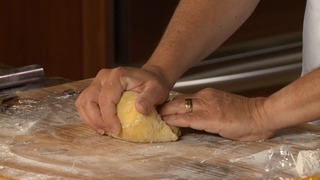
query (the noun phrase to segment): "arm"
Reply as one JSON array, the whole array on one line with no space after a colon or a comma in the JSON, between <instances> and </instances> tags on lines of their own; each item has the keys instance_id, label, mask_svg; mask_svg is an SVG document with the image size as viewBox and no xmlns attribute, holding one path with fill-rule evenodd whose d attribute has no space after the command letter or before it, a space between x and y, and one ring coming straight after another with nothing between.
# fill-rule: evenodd
<instances>
[{"instance_id":1,"label":"arm","mask_svg":"<svg viewBox=\"0 0 320 180\"><path fill-rule=\"evenodd\" d=\"M184 72L194 64L202 60L215 50L230 36L237 30L250 15L260 0L247 0L243 1L235 0L181 0L158 46L149 60L143 67L147 69L156 69L163 74L170 84L172 86Z\"/></svg>"},{"instance_id":2,"label":"arm","mask_svg":"<svg viewBox=\"0 0 320 180\"><path fill-rule=\"evenodd\" d=\"M149 107L163 103L166 99L170 90L181 75L194 64L207 56L225 41L249 16L259 1L255 0L181 0L171 20L165 33L158 46L147 63L141 69L133 68L126 68L122 67L113 69L102 69L97 75L93 81L80 95L75 103L81 119L92 128L101 134L117 134L121 131L120 123L117 117L116 106L120 98L123 91L129 90L139 93L136 102L136 108L140 113L147 114Z\"/></svg>"},{"instance_id":3,"label":"arm","mask_svg":"<svg viewBox=\"0 0 320 180\"><path fill-rule=\"evenodd\" d=\"M320 68L317 68L304 76L300 78L284 88L267 98L264 104L262 112L266 118L265 123L269 123L270 129L276 130L298 124L303 123L309 122L315 120L320 119Z\"/></svg>"},{"instance_id":4,"label":"arm","mask_svg":"<svg viewBox=\"0 0 320 180\"><path fill-rule=\"evenodd\" d=\"M160 111L164 121L173 126L188 127L199 130L203 130L211 133L215 133L227 138L236 140L249 141L265 139L270 137L277 131L283 128L320 119L320 67L293 82L287 86L270 96L265 98L248 98L230 93L209 88L200 91L193 95L188 95L188 98L192 98L193 102L193 111L190 113L186 113L185 106L185 96L181 96L174 99L174 100L163 105Z\"/></svg>"}]
</instances>

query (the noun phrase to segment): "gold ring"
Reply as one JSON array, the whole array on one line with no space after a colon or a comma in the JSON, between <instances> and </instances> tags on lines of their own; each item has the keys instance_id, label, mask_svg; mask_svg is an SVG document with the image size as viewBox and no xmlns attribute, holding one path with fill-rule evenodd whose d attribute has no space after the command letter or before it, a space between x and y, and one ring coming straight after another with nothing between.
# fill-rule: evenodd
<instances>
[{"instance_id":1,"label":"gold ring","mask_svg":"<svg viewBox=\"0 0 320 180\"><path fill-rule=\"evenodd\" d=\"M185 104L186 112L188 113L192 112L193 104L192 103L192 99L191 98L187 98L186 100L185 98Z\"/></svg>"}]
</instances>

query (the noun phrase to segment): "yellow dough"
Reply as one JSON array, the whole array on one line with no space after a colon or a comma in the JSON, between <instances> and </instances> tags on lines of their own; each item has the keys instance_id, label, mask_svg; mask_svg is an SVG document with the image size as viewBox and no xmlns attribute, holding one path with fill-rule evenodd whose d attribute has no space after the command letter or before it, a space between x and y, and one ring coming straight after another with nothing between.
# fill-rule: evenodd
<instances>
[{"instance_id":1,"label":"yellow dough","mask_svg":"<svg viewBox=\"0 0 320 180\"><path fill-rule=\"evenodd\" d=\"M161 117L157 112L155 108L152 109L149 115L144 115L138 112L135 107L135 101L137 97L137 93L131 91L127 91L122 94L122 96L117 106L117 114L122 126L121 132L117 135L113 135L113 137L124 140L134 142L148 143L157 142L163 142L176 141L181 133L177 127L172 127L168 125L163 121L162 121Z\"/></svg>"}]
</instances>

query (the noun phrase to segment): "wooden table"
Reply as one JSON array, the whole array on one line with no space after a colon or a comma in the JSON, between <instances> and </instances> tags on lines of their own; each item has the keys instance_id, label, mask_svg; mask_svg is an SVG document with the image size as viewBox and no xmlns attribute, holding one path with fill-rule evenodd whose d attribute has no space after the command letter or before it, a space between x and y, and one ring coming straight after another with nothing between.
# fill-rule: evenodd
<instances>
[{"instance_id":1,"label":"wooden table","mask_svg":"<svg viewBox=\"0 0 320 180\"><path fill-rule=\"evenodd\" d=\"M183 133L181 139L175 142L146 144L132 143L98 135L82 123L74 106L77 93L87 86L90 80L85 80L19 93L17 98L0 107L0 175L17 179L262 179L262 177L294 177L293 167L282 169L280 173L277 168L273 169L281 159L279 151L288 152L287 158L296 157L299 150L309 149L314 150L320 148L320 127L312 125L302 125L282 130L273 138L269 140L256 142L240 142L228 140L218 136L188 129L182 129ZM269 164L270 172L265 170Z\"/></svg>"}]
</instances>

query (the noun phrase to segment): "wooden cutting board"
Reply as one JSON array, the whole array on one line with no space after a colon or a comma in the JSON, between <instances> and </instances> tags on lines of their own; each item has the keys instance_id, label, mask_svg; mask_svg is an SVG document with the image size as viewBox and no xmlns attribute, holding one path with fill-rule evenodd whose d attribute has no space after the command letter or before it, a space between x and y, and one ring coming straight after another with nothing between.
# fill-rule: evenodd
<instances>
[{"instance_id":1,"label":"wooden cutting board","mask_svg":"<svg viewBox=\"0 0 320 180\"><path fill-rule=\"evenodd\" d=\"M297 156L298 151L306 149L313 150L320 148L320 127L311 125L302 125L282 130L273 139L257 142L240 142L228 140L215 135L188 129L182 129L183 136L176 142L146 144L132 143L115 139L108 136L102 136L97 134L82 123L74 106L74 102L78 93L91 82L91 79L20 93L18 99L9 102L7 106L1 107L0 122L0 174L15 179L260 179L264 177L291 177L296 175L292 168L282 169L279 173L278 169L270 169L266 171L267 165L275 165L282 158L278 150L286 151L293 157Z\"/></svg>"}]
</instances>

